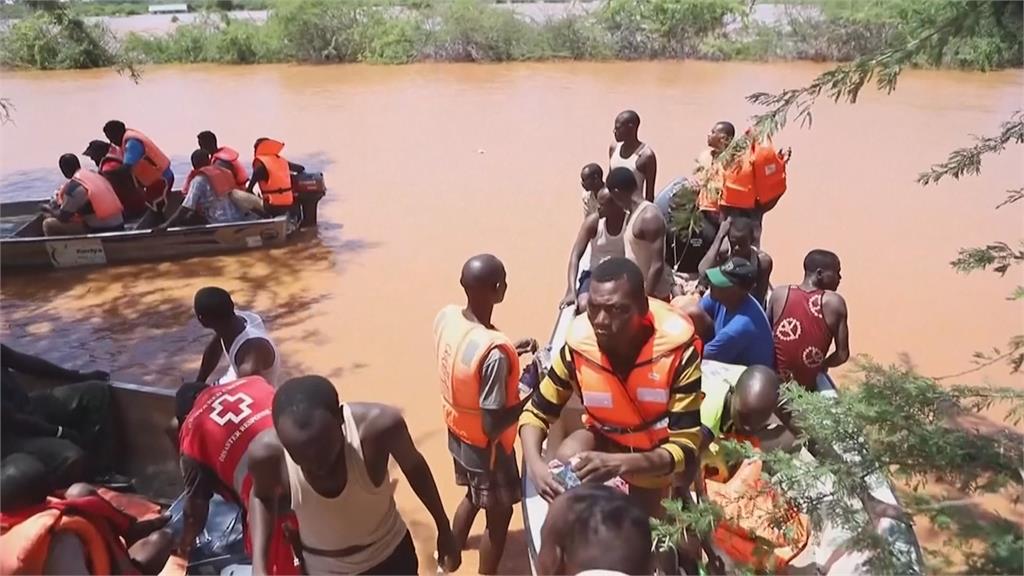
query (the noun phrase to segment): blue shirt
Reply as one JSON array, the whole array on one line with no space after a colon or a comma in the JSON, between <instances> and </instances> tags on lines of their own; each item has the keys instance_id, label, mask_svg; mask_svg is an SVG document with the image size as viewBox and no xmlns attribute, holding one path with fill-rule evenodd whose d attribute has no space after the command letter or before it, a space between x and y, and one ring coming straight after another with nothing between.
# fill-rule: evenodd
<instances>
[{"instance_id":1,"label":"blue shirt","mask_svg":"<svg viewBox=\"0 0 1024 576\"><path fill-rule=\"evenodd\" d=\"M139 139L126 139L124 143L124 164L128 166L133 166L143 158L145 154L145 149L143 144ZM168 184L168 189L173 185L174 179L173 169L169 166L165 170L162 176Z\"/></svg>"},{"instance_id":2,"label":"blue shirt","mask_svg":"<svg viewBox=\"0 0 1024 576\"><path fill-rule=\"evenodd\" d=\"M726 307L706 294L700 302L701 307L714 321L714 338L704 346L704 358L721 362L746 366L762 365L774 368L775 364L774 345L771 326L764 311L753 297L748 295L741 307L735 312L729 312Z\"/></svg>"}]
</instances>

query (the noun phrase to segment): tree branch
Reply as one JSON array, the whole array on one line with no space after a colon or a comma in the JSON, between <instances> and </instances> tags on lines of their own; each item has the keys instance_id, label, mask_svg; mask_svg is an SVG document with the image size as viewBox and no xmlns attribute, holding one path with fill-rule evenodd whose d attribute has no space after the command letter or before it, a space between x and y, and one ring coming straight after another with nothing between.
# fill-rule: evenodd
<instances>
[{"instance_id":1,"label":"tree branch","mask_svg":"<svg viewBox=\"0 0 1024 576\"><path fill-rule=\"evenodd\" d=\"M999 135L984 137L975 136L976 145L954 150L944 162L932 165L928 171L920 173L916 181L923 186L935 183L948 176L958 180L963 174L976 175L980 173L982 157L987 154L999 154L1011 143L1024 143L1024 114L1021 110L1017 110L1008 121L1002 122ZM1024 189L1010 190L1007 199L1000 206L1017 201L1024 195Z\"/></svg>"}]
</instances>

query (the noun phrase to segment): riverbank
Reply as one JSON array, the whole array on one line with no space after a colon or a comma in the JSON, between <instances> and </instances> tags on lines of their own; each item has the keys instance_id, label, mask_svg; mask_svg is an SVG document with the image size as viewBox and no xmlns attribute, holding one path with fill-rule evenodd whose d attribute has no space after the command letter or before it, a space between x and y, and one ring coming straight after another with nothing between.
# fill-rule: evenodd
<instances>
[{"instance_id":1,"label":"riverbank","mask_svg":"<svg viewBox=\"0 0 1024 576\"><path fill-rule=\"evenodd\" d=\"M162 31L150 28L119 30L116 18L69 25L48 9L8 25L0 34L0 65L9 68L66 69L110 66L120 63L209 63L242 64L293 62L322 63L360 62L399 64L420 61L496 62L564 59L579 60L617 60L662 59L847 61L892 46L906 45L920 31L940 20L955 0L920 3L909 0L826 0L752 5L744 0L604 0L596 2L501 4L472 0L367 3L324 0L279 0L270 12L207 12L174 22ZM1024 47L1021 7L1016 3L981 3L970 32L949 43L940 64L946 67L985 70L1022 66Z\"/></svg>"}]
</instances>

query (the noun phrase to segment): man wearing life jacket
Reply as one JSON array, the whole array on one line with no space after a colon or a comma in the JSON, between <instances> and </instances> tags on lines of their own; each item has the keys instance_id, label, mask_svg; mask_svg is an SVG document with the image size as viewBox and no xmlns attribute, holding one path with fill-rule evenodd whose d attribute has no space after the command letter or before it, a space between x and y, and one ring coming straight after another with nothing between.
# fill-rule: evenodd
<instances>
[{"instance_id":1,"label":"man wearing life jacket","mask_svg":"<svg viewBox=\"0 0 1024 576\"><path fill-rule=\"evenodd\" d=\"M755 269L756 283L750 294L758 303L765 307L767 293L770 287L770 276L773 269L773 260L769 254L753 245L754 229L753 220L745 216L731 216L722 225L709 250L698 266L698 270L702 276L710 269L723 264L732 258L741 258L751 263Z\"/></svg>"},{"instance_id":2,"label":"man wearing life jacket","mask_svg":"<svg viewBox=\"0 0 1024 576\"><path fill-rule=\"evenodd\" d=\"M596 163L589 163L582 168L580 177L582 189L581 198L583 205L585 218L598 211L598 205L597 196L600 191L605 189L604 180L604 174L601 166Z\"/></svg>"},{"instance_id":3,"label":"man wearing life jacket","mask_svg":"<svg viewBox=\"0 0 1024 576\"><path fill-rule=\"evenodd\" d=\"M616 168L621 167L628 169L632 174L637 184L635 191L638 200L654 201L655 195L655 183L657 172L657 160L653 148L639 140L638 133L640 122L639 114L632 110L627 110L620 113L615 119L613 130L614 141L609 148L609 173Z\"/></svg>"},{"instance_id":4,"label":"man wearing life jacket","mask_svg":"<svg viewBox=\"0 0 1024 576\"><path fill-rule=\"evenodd\" d=\"M203 149L196 149L191 156L192 169L185 181L183 188L185 196L179 208L162 224L154 228L152 232L162 232L174 226L187 225L191 222L198 224L219 224L245 221L248 215L232 199L231 193L235 187L234 177L230 171L220 166L211 164L209 155Z\"/></svg>"},{"instance_id":5,"label":"man wearing life jacket","mask_svg":"<svg viewBox=\"0 0 1024 576\"><path fill-rule=\"evenodd\" d=\"M434 327L444 415L449 434L448 446L454 461L456 484L467 489L453 518L452 530L459 548L464 547L475 518L481 508L485 510L487 524L480 546L479 574L495 574L502 557L514 505L521 501L521 482L514 449L516 434L515 424L522 410L519 391L520 366L518 355L537 351L536 341L527 339L514 344L490 323L494 306L503 301L507 286L504 265L490 253L471 257L463 266L460 281L467 298L467 307L447 306L437 315Z\"/></svg>"},{"instance_id":6,"label":"man wearing life jacket","mask_svg":"<svg viewBox=\"0 0 1024 576\"><path fill-rule=\"evenodd\" d=\"M568 284L566 293L561 303L561 308L575 304L577 314L585 313L589 296L590 275L592 270L602 262L611 257L625 257L624 232L626 213L620 205L613 200L610 192L603 187L597 194L598 211L586 217L581 227L571 253L568 266ZM579 271L580 262L588 246L590 250L590 266L580 276Z\"/></svg>"},{"instance_id":7,"label":"man wearing life jacket","mask_svg":"<svg viewBox=\"0 0 1024 576\"><path fill-rule=\"evenodd\" d=\"M552 502L541 529L541 546L537 558L537 570L539 575L588 574L595 576L617 576L651 574L654 569L650 516L617 489L601 484L584 484L558 497Z\"/></svg>"},{"instance_id":8,"label":"man wearing life jacket","mask_svg":"<svg viewBox=\"0 0 1024 576\"><path fill-rule=\"evenodd\" d=\"M84 152L83 155L93 160L100 174L104 176L109 181L122 204L125 218L129 220L141 218L148 210L142 193L137 187L134 179L131 174L121 170L123 163L123 156L120 149L103 140L91 140Z\"/></svg>"},{"instance_id":9,"label":"man wearing life jacket","mask_svg":"<svg viewBox=\"0 0 1024 576\"><path fill-rule=\"evenodd\" d=\"M299 535L292 543L300 550L299 559L305 574L419 574L419 563L413 538L397 509L389 470L392 459L432 518L436 529L438 562L448 573L458 569L462 559L429 466L415 445L400 409L380 404L340 402L335 385L321 376L305 376L289 380L275 392L271 413L276 433L251 443L249 465L253 480L253 495L248 520L253 546L252 575L261 576L267 572L268 549L274 517L282 502L288 502L296 517Z\"/></svg>"},{"instance_id":10,"label":"man wearing life jacket","mask_svg":"<svg viewBox=\"0 0 1024 576\"><path fill-rule=\"evenodd\" d=\"M222 381L231 381L248 376L259 375L273 386L279 385L279 354L265 327L262 319L255 312L237 311L229 293L218 287L203 287L195 293L194 310L199 323L204 327L213 330L214 334L204 352L196 381L206 383L223 358L227 356L229 371Z\"/></svg>"},{"instance_id":11,"label":"man wearing life jacket","mask_svg":"<svg viewBox=\"0 0 1024 576\"><path fill-rule=\"evenodd\" d=\"M103 130L112 145L120 147L124 154L122 171L130 172L141 188L146 202L156 214L162 215L166 204L166 194L172 189L174 182L174 175L168 156L144 134L137 130L126 128L125 124L118 120L111 120L104 125Z\"/></svg>"},{"instance_id":12,"label":"man wearing life jacket","mask_svg":"<svg viewBox=\"0 0 1024 576\"><path fill-rule=\"evenodd\" d=\"M606 185L614 200L629 214L623 231L625 257L637 264L643 274L648 295L668 302L677 292L672 272L666 264L665 251L667 223L659 208L652 202L646 200L636 194L637 183L632 172L624 167L613 168L607 177Z\"/></svg>"},{"instance_id":13,"label":"man wearing life jacket","mask_svg":"<svg viewBox=\"0 0 1024 576\"><path fill-rule=\"evenodd\" d=\"M712 332L700 334L704 342L703 354L705 359L743 366L760 365L774 367L774 346L770 324L763 308L750 294L757 282L756 269L747 260L740 258L731 258L721 266L707 270L702 281L710 285L710 291L700 299L698 312L710 318ZM706 325L705 321L697 319L694 324Z\"/></svg>"},{"instance_id":14,"label":"man wearing life jacket","mask_svg":"<svg viewBox=\"0 0 1024 576\"><path fill-rule=\"evenodd\" d=\"M701 255L696 258L697 263L706 254L718 233L722 220L719 201L722 194L723 178L722 167L715 161L735 137L735 127L729 121L720 121L713 126L706 139L707 147L699 154L693 180L697 183L696 209L699 213L699 229L697 233L700 239ZM695 268L686 272L696 272Z\"/></svg>"},{"instance_id":15,"label":"man wearing life jacket","mask_svg":"<svg viewBox=\"0 0 1024 576\"><path fill-rule=\"evenodd\" d=\"M850 355L847 305L844 298L836 292L841 280L840 259L832 252L818 249L810 251L803 262L805 276L801 284L782 287L774 290L768 308L774 332L776 367L784 380L794 380L807 389L813 391L817 389L817 378L820 373L845 363ZM834 340L835 348L831 354L827 354Z\"/></svg>"},{"instance_id":16,"label":"man wearing life jacket","mask_svg":"<svg viewBox=\"0 0 1024 576\"><path fill-rule=\"evenodd\" d=\"M46 236L60 236L118 231L124 229L123 208L121 203L108 180L95 171L83 169L77 156L73 154L63 154L58 161L62 173L68 180L58 191L53 204L43 208L49 215L42 223L43 231Z\"/></svg>"},{"instance_id":17,"label":"man wearing life jacket","mask_svg":"<svg viewBox=\"0 0 1024 576\"><path fill-rule=\"evenodd\" d=\"M573 469L582 482L603 482L618 475L629 483L629 494L648 514L659 518L664 512L660 501L667 496L676 474L695 474L700 440L699 413L701 402L700 358L692 325L665 303L646 296L639 267L625 258L612 258L598 265L592 273L588 313L577 317L569 327L565 345L553 357L551 367L520 418L520 434L527 471L543 498L550 500L563 491L542 455L542 446L550 428L575 392L582 399L585 428L572 433L558 448L556 458L566 463L575 456Z\"/></svg>"},{"instance_id":18,"label":"man wearing life jacket","mask_svg":"<svg viewBox=\"0 0 1024 576\"><path fill-rule=\"evenodd\" d=\"M260 138L255 141L254 150L253 171L247 190L250 194L258 183L262 197L267 208L267 212L273 215L277 215L290 213L297 205L294 201L294 195L292 189L291 176L306 171L303 166L289 161L280 155L285 143L267 138Z\"/></svg>"},{"instance_id":19,"label":"man wearing life jacket","mask_svg":"<svg viewBox=\"0 0 1024 576\"><path fill-rule=\"evenodd\" d=\"M235 185L239 188L244 188L248 180L248 174L247 170L239 158L239 154L235 149L225 146L219 146L216 135L210 131L202 131L197 136L197 140L199 148L207 152L213 164L229 170L233 174Z\"/></svg>"},{"instance_id":20,"label":"man wearing life jacket","mask_svg":"<svg viewBox=\"0 0 1024 576\"><path fill-rule=\"evenodd\" d=\"M181 469L185 487L184 523L177 551L179 557L188 558L197 537L205 527L208 516L210 501L215 493L238 506L247 516L253 481L249 469L251 447L258 442L265 442L274 435L271 413L274 388L260 376L250 376L219 386L212 387L200 382L183 385L176 394L176 418L181 423L178 438ZM272 531L268 561L268 574L299 574L298 563L286 538L284 524L289 521L289 515L281 515ZM248 525L243 525L246 549L251 552L251 543Z\"/></svg>"}]
</instances>

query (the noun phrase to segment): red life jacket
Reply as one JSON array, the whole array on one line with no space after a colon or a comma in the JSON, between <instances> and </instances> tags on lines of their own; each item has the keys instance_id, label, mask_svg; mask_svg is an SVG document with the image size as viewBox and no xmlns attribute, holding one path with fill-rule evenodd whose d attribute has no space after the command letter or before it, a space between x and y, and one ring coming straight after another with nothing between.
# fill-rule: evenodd
<instances>
[{"instance_id":1,"label":"red life jacket","mask_svg":"<svg viewBox=\"0 0 1024 576\"><path fill-rule=\"evenodd\" d=\"M235 184L240 187L244 187L248 180L248 174L246 169L239 159L239 153L235 150L229 147L219 147L211 156L211 161L215 161L220 160L230 165L230 170L234 177Z\"/></svg>"},{"instance_id":2,"label":"red life jacket","mask_svg":"<svg viewBox=\"0 0 1024 576\"><path fill-rule=\"evenodd\" d=\"M246 464L241 461L251 441L262 432L272 428L271 407L274 391L273 387L260 376L249 376L224 385L211 386L197 397L192 411L180 427L179 444L181 453L214 471L224 486L233 488L234 494L221 494L232 501L242 500L241 506L248 507L248 495L252 482Z\"/></svg>"},{"instance_id":3,"label":"red life jacket","mask_svg":"<svg viewBox=\"0 0 1024 576\"><path fill-rule=\"evenodd\" d=\"M816 290L808 293L798 286L788 286L787 296L778 320L773 327L775 347L776 367L784 382L793 379L810 391L816 390L816 377L821 372L823 362L831 345L833 336L824 316L823 301L826 290Z\"/></svg>"}]
</instances>

